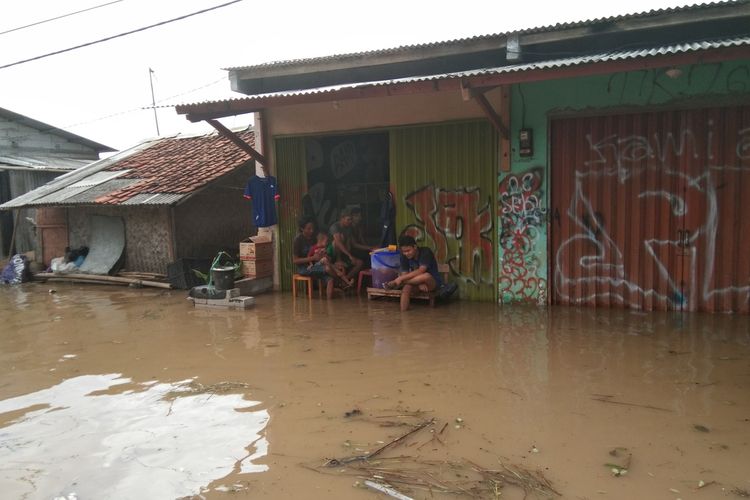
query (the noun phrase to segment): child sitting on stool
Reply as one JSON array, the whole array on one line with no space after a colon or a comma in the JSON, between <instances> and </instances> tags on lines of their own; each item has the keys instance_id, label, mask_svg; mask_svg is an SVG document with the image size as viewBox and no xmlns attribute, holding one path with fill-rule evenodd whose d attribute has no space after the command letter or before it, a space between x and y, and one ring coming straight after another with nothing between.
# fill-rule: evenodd
<instances>
[{"instance_id":1,"label":"child sitting on stool","mask_svg":"<svg viewBox=\"0 0 750 500\"><path fill-rule=\"evenodd\" d=\"M344 283L344 288L351 288L354 284L354 280L347 277L346 270L344 263L340 261L331 264L331 255L333 251L332 245L329 245L329 237L326 232L320 231L317 236L317 243L311 247L307 257L312 257L320 252L323 256L316 264L323 265L329 274L332 272ZM308 269L315 265L311 262L308 267Z\"/></svg>"}]
</instances>

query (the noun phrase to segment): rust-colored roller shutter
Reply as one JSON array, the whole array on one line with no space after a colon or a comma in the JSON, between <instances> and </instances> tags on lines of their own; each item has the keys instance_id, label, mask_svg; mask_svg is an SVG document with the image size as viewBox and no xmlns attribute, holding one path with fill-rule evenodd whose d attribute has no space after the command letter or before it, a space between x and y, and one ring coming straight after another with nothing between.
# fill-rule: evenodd
<instances>
[{"instance_id":1,"label":"rust-colored roller shutter","mask_svg":"<svg viewBox=\"0 0 750 500\"><path fill-rule=\"evenodd\" d=\"M551 125L552 205L551 209L553 302L561 304L614 305L650 310L692 310L749 312L750 280L750 224L742 214L742 198L750 195L750 107L736 107L679 110L553 120Z\"/></svg>"}]
</instances>

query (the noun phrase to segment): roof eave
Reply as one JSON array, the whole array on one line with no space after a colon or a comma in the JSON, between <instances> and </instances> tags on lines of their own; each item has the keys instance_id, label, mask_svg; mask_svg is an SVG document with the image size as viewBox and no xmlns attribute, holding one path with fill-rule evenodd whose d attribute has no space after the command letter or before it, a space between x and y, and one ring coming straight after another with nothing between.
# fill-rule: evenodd
<instances>
[{"instance_id":1,"label":"roof eave","mask_svg":"<svg viewBox=\"0 0 750 500\"><path fill-rule=\"evenodd\" d=\"M487 89L503 85L586 76L636 70L661 68L687 64L719 62L738 59L750 58L750 45L743 45L644 57L603 62L597 61L556 68L545 68L469 76L451 75L408 82L390 82L379 84L372 83L320 91L311 93L258 96L206 103L176 105L176 113L186 115L187 119L193 122L261 111L268 108L355 99L386 97L412 94L451 91L458 91L462 88Z\"/></svg>"}]
</instances>

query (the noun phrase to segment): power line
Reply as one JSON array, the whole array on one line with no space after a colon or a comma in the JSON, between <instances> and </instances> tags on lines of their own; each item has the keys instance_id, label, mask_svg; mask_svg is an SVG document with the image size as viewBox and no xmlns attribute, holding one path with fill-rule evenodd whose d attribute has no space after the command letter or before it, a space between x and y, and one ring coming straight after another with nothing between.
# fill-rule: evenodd
<instances>
[{"instance_id":1,"label":"power line","mask_svg":"<svg viewBox=\"0 0 750 500\"><path fill-rule=\"evenodd\" d=\"M39 132L49 132L55 130L60 130L67 131L85 125L139 111L148 110L152 109L152 106L140 106L133 108L119 111L85 121L58 127L52 125L47 129L39 129ZM182 96L190 94L221 82L226 82L226 77L222 78L184 92L167 97L156 101L157 104ZM33 134L26 134L17 136L9 137L10 140L22 140L33 136ZM165 105L157 107L174 107Z\"/></svg>"},{"instance_id":2,"label":"power line","mask_svg":"<svg viewBox=\"0 0 750 500\"><path fill-rule=\"evenodd\" d=\"M56 20L93 10L110 5L124 1L122 0L115 0L110 2L103 4L98 5L88 8L65 14L55 17L36 22L4 31L0 32L0 35L2 35L21 30Z\"/></svg>"},{"instance_id":3,"label":"power line","mask_svg":"<svg viewBox=\"0 0 750 500\"><path fill-rule=\"evenodd\" d=\"M221 8L243 1L244 0L234 0L229 2L205 9L164 21L144 27L97 40L72 47L52 52L0 66L0 69L3 69L33 61L68 52L85 47L122 37L181 20Z\"/></svg>"},{"instance_id":4,"label":"power line","mask_svg":"<svg viewBox=\"0 0 750 500\"><path fill-rule=\"evenodd\" d=\"M190 94L203 89L217 84L221 82L227 82L227 77L223 77L214 81L181 93L157 100L156 103L160 104L160 107L174 107L174 105L163 105L163 103L175 98ZM144 107L141 109L152 109L149 107Z\"/></svg>"}]
</instances>

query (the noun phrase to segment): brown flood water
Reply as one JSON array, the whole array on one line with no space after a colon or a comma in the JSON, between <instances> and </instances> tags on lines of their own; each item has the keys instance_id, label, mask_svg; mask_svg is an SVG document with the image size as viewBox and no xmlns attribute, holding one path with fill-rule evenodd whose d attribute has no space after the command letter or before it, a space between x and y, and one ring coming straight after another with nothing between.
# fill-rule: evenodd
<instances>
[{"instance_id":1,"label":"brown flood water","mask_svg":"<svg viewBox=\"0 0 750 500\"><path fill-rule=\"evenodd\" d=\"M750 318L744 316L652 314L615 310L508 307L462 302L431 309L419 304L402 316L395 302L351 298L310 302L279 294L258 296L256 308L242 312L195 310L182 292L89 286L28 284L18 287L0 287L0 497L12 499L95 498L296 498L353 499L386 498L361 484L367 476L413 498L463 498L439 493L440 486L474 493L477 498L523 499L522 489L497 482L497 497L472 467L505 471L503 465L541 471L561 497L540 493L537 498L608 499L693 499L738 498L750 488ZM328 459L368 454L433 417L435 421L370 459L322 468ZM613 465L627 467L627 475L614 476Z\"/></svg>"}]
</instances>

